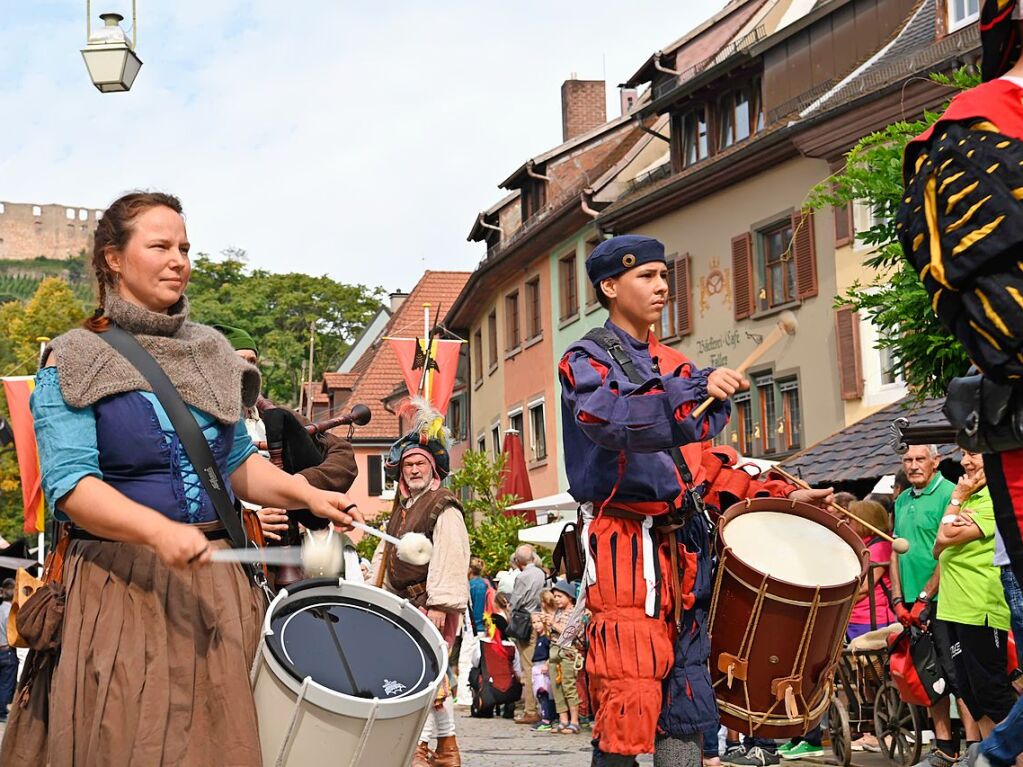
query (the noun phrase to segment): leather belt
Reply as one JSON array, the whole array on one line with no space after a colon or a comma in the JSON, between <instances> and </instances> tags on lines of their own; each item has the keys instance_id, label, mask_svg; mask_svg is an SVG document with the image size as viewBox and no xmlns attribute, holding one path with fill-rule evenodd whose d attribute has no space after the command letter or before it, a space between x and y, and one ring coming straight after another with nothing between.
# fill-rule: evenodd
<instances>
[{"instance_id":1,"label":"leather belt","mask_svg":"<svg viewBox=\"0 0 1023 767\"><path fill-rule=\"evenodd\" d=\"M426 586L425 582L410 585L404 589L407 598L412 599L416 599L426 594Z\"/></svg>"},{"instance_id":2,"label":"leather belt","mask_svg":"<svg viewBox=\"0 0 1023 767\"><path fill-rule=\"evenodd\" d=\"M642 514L617 507L608 505L601 513L607 516L635 521L642 523L648 518L652 519L652 524L653 528L661 532L672 532L684 526L677 521L677 516L670 513L656 516Z\"/></svg>"},{"instance_id":3,"label":"leather belt","mask_svg":"<svg viewBox=\"0 0 1023 767\"><path fill-rule=\"evenodd\" d=\"M209 541L227 539L229 536L228 532L220 521L205 523L197 523L190 526L198 529L205 534ZM80 527L72 525L69 530L68 534L71 539L96 542L116 542L116 541L95 535Z\"/></svg>"}]
</instances>

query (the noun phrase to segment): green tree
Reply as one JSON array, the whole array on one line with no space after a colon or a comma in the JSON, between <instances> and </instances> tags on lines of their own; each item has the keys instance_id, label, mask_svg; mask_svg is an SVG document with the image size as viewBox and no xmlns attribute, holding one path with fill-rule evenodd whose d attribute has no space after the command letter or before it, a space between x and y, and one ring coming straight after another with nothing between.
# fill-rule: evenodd
<instances>
[{"instance_id":1,"label":"green tree","mask_svg":"<svg viewBox=\"0 0 1023 767\"><path fill-rule=\"evenodd\" d=\"M498 495L502 474L508 456L501 454L492 460L485 451L470 451L462 455L462 468L450 475L449 483L452 490L457 494L466 489L470 494L464 505L472 555L483 560L489 573L495 573L508 567L510 556L519 544L518 531L527 526L526 520L520 515L505 516L505 510L519 500L515 495Z\"/></svg>"},{"instance_id":2,"label":"green tree","mask_svg":"<svg viewBox=\"0 0 1023 767\"><path fill-rule=\"evenodd\" d=\"M317 379L324 371L335 369L342 356L379 308L383 289L339 283L326 276L314 276L296 273L276 274L261 270L248 270L244 250L226 251L222 260L215 261L202 253L195 260L188 290L193 320L210 324L224 324L245 328L257 341L263 366L264 388L270 398L281 403L296 403L299 397L303 362L307 360L311 328L314 334L314 368Z\"/></svg>"},{"instance_id":3,"label":"green tree","mask_svg":"<svg viewBox=\"0 0 1023 767\"><path fill-rule=\"evenodd\" d=\"M35 293L27 303L9 302L0 306L0 375L32 375L37 367L39 352L39 337L52 338L81 323L87 311L65 281L58 278L47 278L40 283ZM22 536L23 514L20 479L15 451L7 450L0 454L0 534L9 541ZM0 396L0 418L8 418L6 398Z\"/></svg>"},{"instance_id":4,"label":"green tree","mask_svg":"<svg viewBox=\"0 0 1023 767\"><path fill-rule=\"evenodd\" d=\"M878 332L878 348L890 351L895 369L901 372L909 387L918 398L944 396L950 379L965 372L970 363L965 351L938 320L931 308L930 299L913 267L904 256L895 232L895 217L903 194L902 159L906 145L940 118L940 113L927 112L920 120L897 122L860 140L847 155L845 168L812 190L809 203L812 207L843 206L855 202L869 206L875 224L865 232L857 232L857 238L872 249L863 263L874 271L875 277L867 283L856 282L845 294L836 298L836 305L850 305L870 318ZM933 80L952 89L967 89L979 83L978 77L963 68L950 76L932 75Z\"/></svg>"}]
</instances>

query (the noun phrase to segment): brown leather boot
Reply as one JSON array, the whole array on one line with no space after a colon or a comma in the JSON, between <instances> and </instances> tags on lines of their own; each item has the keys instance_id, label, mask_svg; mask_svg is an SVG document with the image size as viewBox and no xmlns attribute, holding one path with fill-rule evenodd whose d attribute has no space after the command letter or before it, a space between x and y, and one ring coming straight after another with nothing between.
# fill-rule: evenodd
<instances>
[{"instance_id":1,"label":"brown leather boot","mask_svg":"<svg viewBox=\"0 0 1023 767\"><path fill-rule=\"evenodd\" d=\"M433 755L430 751L429 746L427 742L420 741L413 756L410 767L434 767Z\"/></svg>"},{"instance_id":2,"label":"brown leather boot","mask_svg":"<svg viewBox=\"0 0 1023 767\"><path fill-rule=\"evenodd\" d=\"M459 748L455 736L438 737L437 749L434 756L433 767L461 767L461 761Z\"/></svg>"}]
</instances>

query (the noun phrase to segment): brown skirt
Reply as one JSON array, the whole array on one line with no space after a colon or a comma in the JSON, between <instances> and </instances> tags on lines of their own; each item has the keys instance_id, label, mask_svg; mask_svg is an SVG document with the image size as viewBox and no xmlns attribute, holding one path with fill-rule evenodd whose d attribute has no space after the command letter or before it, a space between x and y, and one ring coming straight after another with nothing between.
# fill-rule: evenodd
<instances>
[{"instance_id":1,"label":"brown skirt","mask_svg":"<svg viewBox=\"0 0 1023 767\"><path fill-rule=\"evenodd\" d=\"M49 762L52 767L84 767L118 765L258 766L262 764L254 703L249 681L250 666L256 652L265 606L264 597L238 565L216 564L193 570L169 570L149 548L121 543L71 541L63 576L68 590L61 651L50 691ZM227 541L214 541L212 547L227 547Z\"/></svg>"}]
</instances>

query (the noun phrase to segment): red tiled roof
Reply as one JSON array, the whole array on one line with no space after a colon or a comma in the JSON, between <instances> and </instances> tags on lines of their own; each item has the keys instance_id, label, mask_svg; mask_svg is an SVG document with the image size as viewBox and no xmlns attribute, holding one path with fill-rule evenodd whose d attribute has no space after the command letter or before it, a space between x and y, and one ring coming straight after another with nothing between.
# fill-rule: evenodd
<instances>
[{"instance_id":1,"label":"red tiled roof","mask_svg":"<svg viewBox=\"0 0 1023 767\"><path fill-rule=\"evenodd\" d=\"M350 389L354 386L358 379L358 375L354 373L346 373L324 372L324 384L329 390Z\"/></svg>"},{"instance_id":2,"label":"red tiled roof","mask_svg":"<svg viewBox=\"0 0 1023 767\"><path fill-rule=\"evenodd\" d=\"M350 374L358 377L346 404L363 403L372 411L372 422L356 430L356 440L364 439L393 440L399 438L397 416L385 409L383 402L403 380L395 353L384 337L421 337L423 333L423 304L431 304L431 318L434 322L438 312L445 314L459 295L469 278L470 272L427 271L408 297L391 317L380 338L363 355L355 365Z\"/></svg>"}]
</instances>

